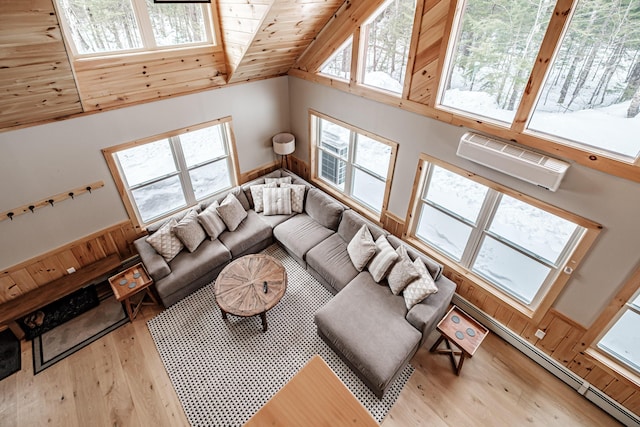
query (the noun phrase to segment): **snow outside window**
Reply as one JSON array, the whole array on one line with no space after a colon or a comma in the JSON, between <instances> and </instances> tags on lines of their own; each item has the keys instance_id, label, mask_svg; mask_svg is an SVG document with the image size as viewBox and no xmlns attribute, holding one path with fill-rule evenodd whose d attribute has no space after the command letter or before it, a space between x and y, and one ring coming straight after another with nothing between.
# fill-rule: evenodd
<instances>
[{"instance_id":1,"label":"snow outside window","mask_svg":"<svg viewBox=\"0 0 640 427\"><path fill-rule=\"evenodd\" d=\"M348 81L351 75L350 70L351 70L352 50L353 37L352 36L347 39L347 41L321 66L320 73Z\"/></svg>"},{"instance_id":2,"label":"snow outside window","mask_svg":"<svg viewBox=\"0 0 640 427\"><path fill-rule=\"evenodd\" d=\"M81 56L88 56L106 53L163 48L189 45L213 43L210 15L208 5L193 3L156 4L151 0L57 0L64 28L75 54Z\"/></svg>"},{"instance_id":3,"label":"snow outside window","mask_svg":"<svg viewBox=\"0 0 640 427\"><path fill-rule=\"evenodd\" d=\"M451 37L453 43L447 56L447 73L440 90L439 101L441 105L474 115L493 119L510 125L514 117L551 17L555 2L546 0L466 0L458 20L458 25Z\"/></svg>"},{"instance_id":4,"label":"snow outside window","mask_svg":"<svg viewBox=\"0 0 640 427\"><path fill-rule=\"evenodd\" d=\"M638 294L628 302L610 327L599 341L597 345L599 349L623 364L640 373L640 294Z\"/></svg>"},{"instance_id":5,"label":"snow outside window","mask_svg":"<svg viewBox=\"0 0 640 427\"><path fill-rule=\"evenodd\" d=\"M228 145L228 131L225 123L212 126L117 151L113 155L118 167L123 182L141 222L147 223L194 204L200 200L231 187L233 182Z\"/></svg>"},{"instance_id":6,"label":"snow outside window","mask_svg":"<svg viewBox=\"0 0 640 427\"><path fill-rule=\"evenodd\" d=\"M345 126L339 124L327 119L312 115L315 125L316 132L314 144L317 151L315 175L323 182L370 211L377 213L381 213L387 191L387 178L392 158L392 145L388 142L384 142Z\"/></svg>"},{"instance_id":7,"label":"snow outside window","mask_svg":"<svg viewBox=\"0 0 640 427\"><path fill-rule=\"evenodd\" d=\"M600 149L624 160L634 162L640 154L640 79L640 0L627 0L608 2L582 0L578 4L554 59L528 126L529 130L560 138L569 144L576 143Z\"/></svg>"},{"instance_id":8,"label":"snow outside window","mask_svg":"<svg viewBox=\"0 0 640 427\"><path fill-rule=\"evenodd\" d=\"M363 57L362 83L385 90L398 94L402 94L411 40L415 10L415 0L388 0L372 17L362 28L361 36Z\"/></svg>"},{"instance_id":9,"label":"snow outside window","mask_svg":"<svg viewBox=\"0 0 640 427\"><path fill-rule=\"evenodd\" d=\"M417 238L476 274L501 291L528 306L535 305L558 275L560 270L577 245L585 229L572 222L495 190L434 164L428 164L419 205L418 219L414 234Z\"/></svg>"}]
</instances>

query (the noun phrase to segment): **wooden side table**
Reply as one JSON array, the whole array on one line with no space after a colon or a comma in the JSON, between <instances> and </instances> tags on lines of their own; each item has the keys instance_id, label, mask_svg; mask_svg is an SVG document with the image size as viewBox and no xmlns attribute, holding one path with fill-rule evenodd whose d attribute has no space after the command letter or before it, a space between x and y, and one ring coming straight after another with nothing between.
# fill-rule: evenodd
<instances>
[{"instance_id":1,"label":"wooden side table","mask_svg":"<svg viewBox=\"0 0 640 427\"><path fill-rule=\"evenodd\" d=\"M153 283L153 281L146 271L142 263L139 263L109 278L109 282L116 298L119 302L123 302L130 321L134 320L140 308L145 302L145 297L149 297L153 304L159 304L150 287ZM140 296L134 299L135 294ZM137 301L132 301L137 298Z\"/></svg>"},{"instance_id":2,"label":"wooden side table","mask_svg":"<svg viewBox=\"0 0 640 427\"><path fill-rule=\"evenodd\" d=\"M460 375L465 358L471 358L488 333L486 328L456 306L453 306L442 320L437 324L437 329L441 334L431 348L429 352L441 354L448 354L452 363L456 375ZM437 348L444 340L446 349L439 349ZM460 351L455 350L451 346L452 342ZM460 356L457 363L455 359L455 356Z\"/></svg>"}]
</instances>

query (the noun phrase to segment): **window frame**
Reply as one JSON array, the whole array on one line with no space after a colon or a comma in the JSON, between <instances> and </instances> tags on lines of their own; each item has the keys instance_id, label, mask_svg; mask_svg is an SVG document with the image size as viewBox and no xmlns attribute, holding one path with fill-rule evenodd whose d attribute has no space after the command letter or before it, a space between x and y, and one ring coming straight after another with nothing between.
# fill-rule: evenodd
<instances>
[{"instance_id":1,"label":"window frame","mask_svg":"<svg viewBox=\"0 0 640 427\"><path fill-rule=\"evenodd\" d=\"M540 320L556 299L600 233L602 226L594 222L503 186L421 152L406 220L405 240L423 250L451 270L463 276L475 284L484 292L493 296L534 321ZM471 242L473 236L470 237L465 248L469 253L462 256L461 261L475 259L492 218L499 205L499 200L505 195L570 221L584 228L582 235L577 239L573 252L558 257L557 273L547 276L546 290L542 285L531 304L526 304L501 288L487 280L473 270L473 264L466 265L455 260L417 236L417 231L424 202L423 197L426 188L429 165L435 165L485 186L502 195L494 196L487 194L477 220L475 241Z\"/></svg>"},{"instance_id":2,"label":"window frame","mask_svg":"<svg viewBox=\"0 0 640 427\"><path fill-rule=\"evenodd\" d=\"M397 154L398 143L349 124L309 108L309 135L311 159L311 181L316 185L348 206L375 222L380 223L387 210L392 180ZM318 144L320 128L318 126L318 119L326 120L349 130L349 150L346 158L340 157L333 153L327 153L346 163L345 184L345 191L341 190L320 177L318 173L321 157L320 152L328 152ZM370 138L391 148L388 168L386 177L383 177L361 165L357 165L355 159L357 134ZM353 196L354 169L358 169L379 180L384 180L385 188L380 213L374 210L363 201Z\"/></svg>"},{"instance_id":3,"label":"window frame","mask_svg":"<svg viewBox=\"0 0 640 427\"><path fill-rule=\"evenodd\" d=\"M54 0L53 3L66 43L70 55L73 59L82 60L107 57L113 57L139 54L147 52L166 51L185 49L206 46L216 46L220 38L218 22L215 7L212 7L213 3L201 3L199 4L203 12L204 26L206 41L164 46L158 46L154 35L150 17L146 5L145 0L130 0L134 17L138 26L139 35L142 46L139 48L111 51L91 53L79 53L63 8L59 0Z\"/></svg>"},{"instance_id":4,"label":"window frame","mask_svg":"<svg viewBox=\"0 0 640 427\"><path fill-rule=\"evenodd\" d=\"M197 205L200 201L213 197L235 186L240 182L239 169L234 133L232 127L232 118L228 116L223 118L187 127L102 149L103 154L129 217L136 228L144 228L148 225L159 221L176 213L190 208ZM166 174L132 186L128 185L125 175L116 156L118 152L138 146L156 142L162 140L168 140L177 171ZM147 221L143 221L132 193L136 189L144 187L173 176L178 175L185 199L185 205L166 212ZM222 134L224 147L226 154L188 167L178 137L189 132L219 125L226 129ZM198 199L191 183L190 171L206 165L226 160L229 173L230 187L218 191Z\"/></svg>"}]
</instances>

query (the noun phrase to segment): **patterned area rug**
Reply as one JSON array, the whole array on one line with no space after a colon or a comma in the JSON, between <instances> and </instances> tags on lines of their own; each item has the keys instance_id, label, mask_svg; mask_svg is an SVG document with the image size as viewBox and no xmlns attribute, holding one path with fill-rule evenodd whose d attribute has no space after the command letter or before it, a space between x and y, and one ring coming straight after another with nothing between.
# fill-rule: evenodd
<instances>
[{"instance_id":1,"label":"patterned area rug","mask_svg":"<svg viewBox=\"0 0 640 427\"><path fill-rule=\"evenodd\" d=\"M394 403L415 368L409 365L380 401L317 335L313 317L314 312L333 296L278 245L272 245L263 252L281 261L287 270L288 278L287 292L278 305L267 313L268 331L263 333L259 317L243 318L232 316L225 323L215 301L213 284L208 285L166 310L148 322L148 327L186 414L192 426L241 426L300 370L313 355L319 354L379 423Z\"/></svg>"}]
</instances>

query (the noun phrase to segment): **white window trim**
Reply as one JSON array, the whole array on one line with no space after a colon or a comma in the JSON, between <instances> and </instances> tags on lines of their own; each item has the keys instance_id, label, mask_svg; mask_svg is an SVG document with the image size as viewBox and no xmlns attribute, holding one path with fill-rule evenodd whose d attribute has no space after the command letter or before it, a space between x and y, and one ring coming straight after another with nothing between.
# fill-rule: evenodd
<instances>
[{"instance_id":1,"label":"white window trim","mask_svg":"<svg viewBox=\"0 0 640 427\"><path fill-rule=\"evenodd\" d=\"M138 48L82 54L78 52L72 31L67 20L62 7L57 0L53 0L54 8L63 33L66 45L70 51L72 57L76 59L89 59L118 56L157 51L164 51L204 46L216 46L217 34L212 8L210 7L214 3L200 3L202 9L205 29L206 40L202 42L186 43L177 45L159 46L156 43L148 12L146 7L145 0L131 0L134 15L140 34L140 38L143 46Z\"/></svg>"},{"instance_id":2,"label":"white window trim","mask_svg":"<svg viewBox=\"0 0 640 427\"><path fill-rule=\"evenodd\" d=\"M231 128L231 116L216 120L120 145L103 149L103 154L124 202L125 208L135 225L142 228L150 224L196 205L201 201L215 196L235 186L240 182L238 165L233 132ZM176 171L163 175L133 186L129 186L124 173L117 158L116 153L133 147L155 142L164 139L168 140L176 167ZM143 221L132 193L135 189L144 187L172 176L178 176L185 199L185 205L179 207L166 212L156 217ZM188 132L219 125L225 130L221 133L225 154L188 167L182 149L178 136ZM230 186L213 193L197 199L191 183L189 171L214 162L226 161L229 174Z\"/></svg>"}]
</instances>

